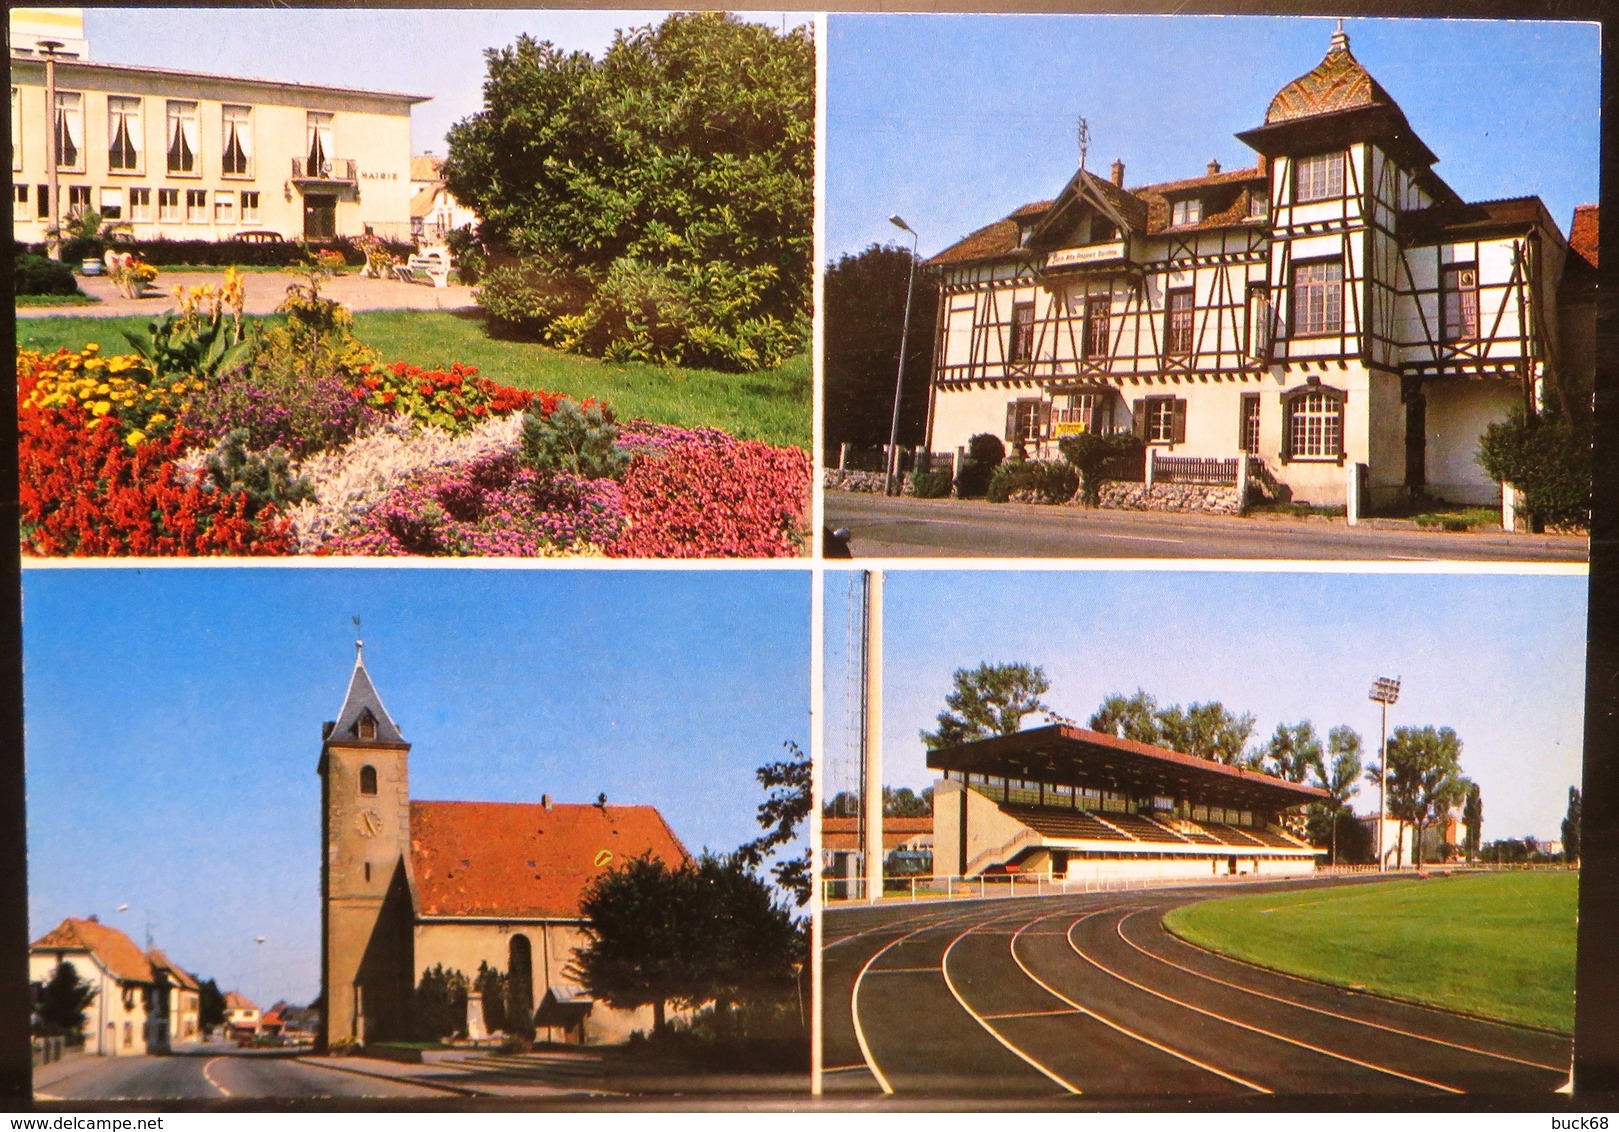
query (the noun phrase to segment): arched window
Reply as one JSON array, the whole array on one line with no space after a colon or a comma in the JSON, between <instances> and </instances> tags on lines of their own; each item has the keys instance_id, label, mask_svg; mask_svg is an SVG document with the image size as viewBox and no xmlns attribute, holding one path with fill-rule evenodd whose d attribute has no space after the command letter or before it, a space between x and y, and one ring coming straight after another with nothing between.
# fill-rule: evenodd
<instances>
[{"instance_id":1,"label":"arched window","mask_svg":"<svg viewBox=\"0 0 1619 1132\"><path fill-rule=\"evenodd\" d=\"M360 793L366 795L377 795L377 774L374 766L366 765L361 768L360 775Z\"/></svg>"},{"instance_id":2,"label":"arched window","mask_svg":"<svg viewBox=\"0 0 1619 1132\"><path fill-rule=\"evenodd\" d=\"M1284 460L1332 460L1342 463L1344 456L1344 413L1346 394L1342 391L1319 385L1308 385L1283 394L1284 433L1282 439L1282 456Z\"/></svg>"},{"instance_id":3,"label":"arched window","mask_svg":"<svg viewBox=\"0 0 1619 1132\"><path fill-rule=\"evenodd\" d=\"M507 1023L512 1032L532 1034L536 1003L535 999L531 942L526 935L519 933L512 936L509 943L507 998Z\"/></svg>"}]
</instances>

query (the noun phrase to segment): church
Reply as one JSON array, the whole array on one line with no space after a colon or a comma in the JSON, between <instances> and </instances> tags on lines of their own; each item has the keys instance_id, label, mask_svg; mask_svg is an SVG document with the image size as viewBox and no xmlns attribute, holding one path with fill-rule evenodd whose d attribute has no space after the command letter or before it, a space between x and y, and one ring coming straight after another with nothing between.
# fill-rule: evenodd
<instances>
[{"instance_id":1,"label":"church","mask_svg":"<svg viewBox=\"0 0 1619 1132\"><path fill-rule=\"evenodd\" d=\"M1259 125L1235 136L1255 153L1254 164L1153 184L1128 185L1122 161L1101 177L1081 167L1054 199L1025 204L932 257L941 284L928 422L929 450L948 453L987 432L1032 458L1058 459L1061 439L1081 433L1135 432L1162 479L1245 473L1286 498L1341 507L1351 495L1375 508L1425 496L1467 504L1499 505L1503 491L1476 462L1480 436L1491 423L1553 404L1567 415L1588 402L1594 374L1595 207L1580 207L1566 239L1538 196L1467 202L1434 170L1438 160L1392 97L1356 58L1341 25L1320 64L1278 90Z\"/></svg>"},{"instance_id":2,"label":"church","mask_svg":"<svg viewBox=\"0 0 1619 1132\"><path fill-rule=\"evenodd\" d=\"M610 1044L653 1029L653 1009L620 1010L592 1000L570 974L575 951L590 944L579 906L582 893L597 876L645 853L674 865L690 856L660 813L650 805L556 804L547 794L537 803L413 800L409 789L409 743L384 707L357 643L354 670L338 718L323 725L319 773L322 797L322 1048L412 1036L412 1000L423 973L439 966L473 977L483 962L528 989L537 1040L587 1044Z\"/></svg>"}]
</instances>

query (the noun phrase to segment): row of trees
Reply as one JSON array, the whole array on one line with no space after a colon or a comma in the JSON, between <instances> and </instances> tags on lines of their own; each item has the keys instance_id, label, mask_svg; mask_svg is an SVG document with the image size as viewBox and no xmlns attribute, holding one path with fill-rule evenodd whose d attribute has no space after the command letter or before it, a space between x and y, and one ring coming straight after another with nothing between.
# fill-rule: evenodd
<instances>
[{"instance_id":1,"label":"row of trees","mask_svg":"<svg viewBox=\"0 0 1619 1132\"><path fill-rule=\"evenodd\" d=\"M1092 731L1175 750L1227 765L1262 771L1292 782L1314 785L1328 796L1308 809L1308 830L1315 843L1328 845L1331 861L1338 862L1341 838L1354 839L1357 858L1364 839L1347 827L1354 824L1349 806L1364 781L1378 787L1382 779L1381 762L1364 763L1364 742L1358 732L1346 725L1333 726L1323 739L1310 720L1278 724L1266 742L1251 744L1257 719L1251 712L1234 712L1219 702L1162 705L1140 688L1134 694L1108 694L1086 723ZM1455 807L1461 804L1466 835L1463 850L1470 861L1478 852L1483 810L1479 787L1460 772L1461 742L1453 728L1399 727L1388 739L1387 812L1399 825L1402 844L1407 826L1413 829L1416 863L1424 862L1424 834ZM1022 662L988 663L956 671L935 731L920 733L926 747L937 749L1018 731L1029 714L1050 710L1042 698L1051 684L1040 667Z\"/></svg>"}]
</instances>

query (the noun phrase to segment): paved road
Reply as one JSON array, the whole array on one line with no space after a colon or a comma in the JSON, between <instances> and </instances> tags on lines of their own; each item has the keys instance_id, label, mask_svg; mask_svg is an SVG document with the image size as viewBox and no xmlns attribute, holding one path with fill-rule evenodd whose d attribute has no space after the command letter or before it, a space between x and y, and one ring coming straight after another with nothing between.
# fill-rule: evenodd
<instances>
[{"instance_id":1,"label":"paved road","mask_svg":"<svg viewBox=\"0 0 1619 1132\"><path fill-rule=\"evenodd\" d=\"M35 1093L40 1100L84 1101L95 1100L143 1101L156 1100L221 1101L236 1098L309 1098L342 1097L396 1098L444 1098L445 1092L402 1082L381 1080L301 1063L285 1052L220 1051L219 1047L166 1056L80 1057L44 1069L36 1082Z\"/></svg>"},{"instance_id":2,"label":"paved road","mask_svg":"<svg viewBox=\"0 0 1619 1132\"><path fill-rule=\"evenodd\" d=\"M863 909L828 911L823 974L825 1083L828 1093L913 1097L986 1096L1037 1102L1081 1095L1102 1100L1185 1098L1208 1101L1273 1094L1440 1098L1463 1093L1550 1097L1569 1077L1571 1043L1563 1037L1330 988L1229 960L1180 942L1161 926L1167 908L1210 896L1210 890L1179 889L1145 892Z\"/></svg>"},{"instance_id":3,"label":"paved road","mask_svg":"<svg viewBox=\"0 0 1619 1132\"><path fill-rule=\"evenodd\" d=\"M832 490L824 494L827 527L850 529L853 557L1060 557L1445 561L1587 562L1589 545L1584 537L1471 532L1428 532L1402 524L1398 529L1379 528L1374 520L1351 529L1343 520L1295 520L1166 514L957 500L920 500Z\"/></svg>"},{"instance_id":4,"label":"paved road","mask_svg":"<svg viewBox=\"0 0 1619 1132\"><path fill-rule=\"evenodd\" d=\"M322 295L340 302L353 311L402 309L421 310L458 310L477 306L470 287L456 285L440 288L391 280L366 279L353 270L322 282ZM173 307L172 287L219 284L225 272L176 272L159 269L162 273L141 299L131 300L121 296L107 277L79 277L80 290L101 301L91 306L33 306L16 309L18 321L47 316L64 316L98 318L137 315L156 316ZM288 272L250 272L242 275L246 295L245 312L258 315L272 313L285 297L287 286L300 277ZM19 339L25 338L25 328L19 328Z\"/></svg>"}]
</instances>

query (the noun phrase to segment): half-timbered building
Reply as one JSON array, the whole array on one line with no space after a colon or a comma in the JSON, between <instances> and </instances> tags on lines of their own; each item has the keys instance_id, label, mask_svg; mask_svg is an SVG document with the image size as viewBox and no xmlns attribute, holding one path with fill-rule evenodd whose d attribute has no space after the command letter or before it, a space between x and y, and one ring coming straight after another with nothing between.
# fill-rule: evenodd
<instances>
[{"instance_id":1,"label":"half-timbered building","mask_svg":"<svg viewBox=\"0 0 1619 1132\"><path fill-rule=\"evenodd\" d=\"M1365 502L1380 506L1415 492L1467 504L1499 501L1500 491L1475 460L1481 432L1519 405L1532 412L1552 391L1569 348L1561 340L1558 296L1569 246L1538 197L1467 203L1433 170L1437 160L1391 97L1356 59L1341 28L1320 64L1275 95L1261 125L1236 136L1257 153L1256 164L1166 183L1126 187L1121 161L1106 179L1081 168L1053 200L1025 205L930 259L942 275L929 419L929 446L947 452L988 431L1031 456L1056 457L1064 435L1132 430L1158 455L1248 460L1255 475L1303 502L1344 504L1353 476Z\"/></svg>"}]
</instances>

